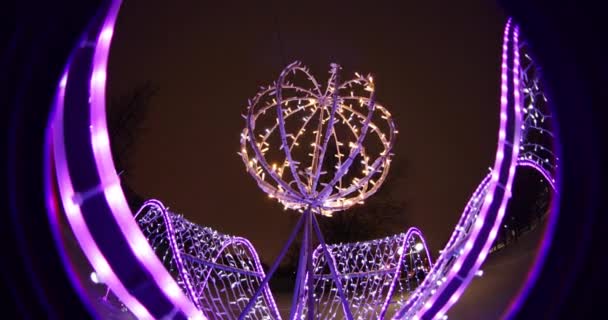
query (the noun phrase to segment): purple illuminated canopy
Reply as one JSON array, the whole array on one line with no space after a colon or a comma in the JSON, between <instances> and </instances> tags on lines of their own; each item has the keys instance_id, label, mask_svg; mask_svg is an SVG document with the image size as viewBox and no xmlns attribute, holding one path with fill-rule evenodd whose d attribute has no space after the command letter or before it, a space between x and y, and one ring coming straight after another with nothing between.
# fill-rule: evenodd
<instances>
[{"instance_id":1,"label":"purple illuminated canopy","mask_svg":"<svg viewBox=\"0 0 608 320\"><path fill-rule=\"evenodd\" d=\"M219 319L248 318L281 318L267 284L286 251L302 228L304 237L291 316L311 318L314 312L351 319L361 317L385 317L392 314L395 319L430 319L443 316L458 299L485 259L503 218L517 165L531 167L539 171L554 189L558 158L551 149L554 136L548 123L550 118L540 84L540 73L519 41L519 30L509 19L503 37L501 74L500 121L495 165L471 197L447 245L433 265L421 234L417 229L385 239L342 245L325 245L315 214L331 215L362 202L379 188L388 173L396 131L387 109L375 101L373 77L355 74L355 79L340 82L340 66L333 64L326 89L322 89L306 68L297 62L289 65L272 85L262 89L249 103L245 128L241 136L241 156L247 169L262 190L288 208L303 212L285 247L268 273L264 274L252 245L243 238L227 236L190 223L181 216L171 213L158 201L147 202L135 219L127 204L111 155L105 114L106 72L110 45L121 0L115 0L108 3L72 55L58 86L50 132L59 193L68 222L96 274L138 318L179 318L206 319L205 313ZM269 146L278 137L277 153L272 155ZM373 283L368 287L361 286L362 279ZM321 244L313 249L313 235ZM423 270L424 278L417 278L416 270ZM406 301L404 294L413 289Z\"/></svg>"}]
</instances>

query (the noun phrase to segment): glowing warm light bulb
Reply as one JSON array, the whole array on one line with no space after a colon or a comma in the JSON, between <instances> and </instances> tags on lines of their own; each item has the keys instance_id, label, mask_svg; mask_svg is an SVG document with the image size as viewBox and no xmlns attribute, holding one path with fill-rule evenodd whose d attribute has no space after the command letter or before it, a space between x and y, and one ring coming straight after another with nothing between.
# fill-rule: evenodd
<instances>
[{"instance_id":1,"label":"glowing warm light bulb","mask_svg":"<svg viewBox=\"0 0 608 320\"><path fill-rule=\"evenodd\" d=\"M362 204L366 198L375 193L382 184L389 170L396 130L390 114L387 109L375 102L373 80L371 76L363 77L356 73L357 78L340 82L338 74L341 68L336 64L332 64L326 90L322 90L314 77L298 61L286 67L281 73L278 80L269 86L263 88L247 103L246 126L241 135L241 148L240 155L249 172L264 191L288 208L311 208L315 213L330 215L334 212L344 210L357 203ZM356 160L360 156L363 167L359 170L350 170ZM295 149L302 143L310 145L303 154ZM292 101L299 106L292 111L287 105ZM357 102L365 109L355 109L350 105ZM260 117L268 112L276 117ZM368 154L370 150L379 150L377 154ZM284 163L280 170L276 163ZM370 144L378 144L379 148ZM348 147L343 146L348 141ZM279 188L285 192L278 192Z\"/></svg>"}]
</instances>

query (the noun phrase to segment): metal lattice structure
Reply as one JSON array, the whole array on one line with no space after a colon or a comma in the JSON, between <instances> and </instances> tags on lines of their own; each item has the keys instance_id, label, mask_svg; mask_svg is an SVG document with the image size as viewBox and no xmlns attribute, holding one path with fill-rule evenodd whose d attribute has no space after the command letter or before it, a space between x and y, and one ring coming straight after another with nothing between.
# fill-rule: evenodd
<instances>
[{"instance_id":1,"label":"metal lattice structure","mask_svg":"<svg viewBox=\"0 0 608 320\"><path fill-rule=\"evenodd\" d=\"M505 72L507 63L503 62L502 81L503 79L502 92L508 91L508 87L505 83L508 77L513 77L514 88L519 94L513 96L524 105L519 111L522 119L519 126L518 154L512 170L521 167L531 167L542 175L553 191L557 192L555 175L559 160L554 150L555 146L555 136L554 129L551 125L552 116L549 110L548 101L542 90L540 68L535 64L530 56L525 42L518 44L518 32L516 27L512 28L509 21L505 29L505 38L503 44L503 50L507 50L507 45L512 48L513 65L515 69L513 73ZM495 170L491 170L480 183L467 204L455 229L446 245L422 285L414 292L412 296L397 314L395 319L418 319L429 313L436 298L436 293L453 279L455 270L462 268L462 263L458 259L470 251L473 244L471 238L473 229L477 226L481 226L485 222L479 217L485 202L492 199L493 178L497 174ZM477 269L471 268L469 275L477 274ZM459 296L453 296L449 304L454 303ZM503 52L503 60L507 60L507 54ZM496 236L496 232L490 235L493 240ZM520 56L524 57L519 65ZM484 260L487 250L482 257ZM440 313L433 310L435 314Z\"/></svg>"},{"instance_id":2,"label":"metal lattice structure","mask_svg":"<svg viewBox=\"0 0 608 320\"><path fill-rule=\"evenodd\" d=\"M524 41L520 48L522 59L522 76L524 104L523 113L522 131L519 156L518 165L531 167L537 170L546 180L551 186L556 193L555 178L559 160L554 149L555 139L555 134L553 126L553 117L549 109L548 101L542 89L541 77L542 75L541 69L532 59L529 54L527 45Z\"/></svg>"},{"instance_id":3,"label":"metal lattice structure","mask_svg":"<svg viewBox=\"0 0 608 320\"><path fill-rule=\"evenodd\" d=\"M263 190L289 208L304 212L269 274L264 276L254 251L246 240L234 237L230 239L208 229L192 225L181 217L170 213L157 203L148 203L141 213L147 222L138 224L133 218L112 159L106 119L106 84L108 57L121 0L110 0L100 6L100 11L73 51L58 84L49 131L49 144L53 159L58 194L68 222L84 254L97 275L135 316L142 319L167 318L208 319L201 310L211 310L208 316L233 317L240 312L239 319L273 317L277 310L268 291L268 280L300 229L305 228L293 306L308 299L306 318L314 318L315 289L314 277L313 254L319 265L327 265L318 272L322 279L328 268L346 319L352 319L349 288L342 284L340 264L320 262L349 259L338 247L329 247L325 243L314 214L330 215L363 201L381 185L390 164L390 151L396 133L388 111L375 103L373 79L356 75L350 87L338 81L338 65L333 66L327 88L323 94L306 69L296 64L281 74L279 80L250 103L246 128L241 138L241 154L248 170ZM441 318L458 299L485 259L503 217L517 165L530 166L545 174L548 181L553 182L558 159L549 155L540 155L531 137L537 135L554 136L538 129L547 123L549 113L540 106L538 76L520 60L519 29L509 18L503 37L501 73L500 124L494 166L470 199L450 240L423 282L410 296L394 318L421 319ZM266 162L266 152L273 152L271 136L255 132L257 122L274 106L277 116L270 119L270 131L279 132L278 146L285 158L275 165ZM313 140L305 139L285 121L296 113L306 123L315 116L318 121L312 128ZM292 156L298 152L293 149L306 140L310 145L310 166L303 166ZM311 82L306 86L297 86L286 80L289 73L301 72ZM311 242L313 230L321 244L315 255ZM347 252L364 252L360 244L343 248ZM333 134L338 121L349 135ZM368 144L370 131L375 133L380 142ZM335 160L324 155L333 147Z\"/></svg>"},{"instance_id":4,"label":"metal lattice structure","mask_svg":"<svg viewBox=\"0 0 608 320\"><path fill-rule=\"evenodd\" d=\"M380 187L389 170L391 153L397 131L388 110L375 101L373 77L355 73L355 78L341 83L339 74L340 66L332 64L327 87L324 91L317 81L300 62L295 62L284 68L275 84L263 88L249 101L246 126L241 135L241 149L239 153L249 173L268 196L275 198L288 209L303 210L310 207L314 212L328 215L343 210L362 202ZM297 84L303 80L307 84ZM273 154L272 150L281 150Z\"/></svg>"},{"instance_id":5,"label":"metal lattice structure","mask_svg":"<svg viewBox=\"0 0 608 320\"><path fill-rule=\"evenodd\" d=\"M136 214L136 219L150 245L182 289L209 319L228 320L238 317L252 297L254 292L260 287L265 275L256 252L250 242L244 238L225 235L206 227L199 226L187 220L182 216L168 211L159 200L148 200ZM263 294L256 298L254 307L250 309L246 315L246 319L281 319L274 300L267 285L263 285Z\"/></svg>"},{"instance_id":6,"label":"metal lattice structure","mask_svg":"<svg viewBox=\"0 0 608 320\"><path fill-rule=\"evenodd\" d=\"M388 110L375 101L375 86L372 77L355 73L355 79L340 82L340 65L332 64L326 89L322 89L306 67L295 61L282 71L277 81L267 87L263 87L247 105L246 126L241 135L241 149L239 153L249 174L254 178L260 188L272 198L276 198L287 209L292 209L303 213L281 253L271 268L265 282L269 280L304 224L303 236L290 319L302 316L312 320L315 313L314 292L315 284L312 276L306 276L314 273L313 232L320 243L319 252L328 261L334 259L324 240L315 215L320 214L329 216L360 203L376 192L386 178L390 166L391 152L397 132ZM347 295L348 290L344 285L339 266L329 263L327 268L346 319L354 319ZM253 306L254 301L250 301L240 318Z\"/></svg>"},{"instance_id":7,"label":"metal lattice structure","mask_svg":"<svg viewBox=\"0 0 608 320\"><path fill-rule=\"evenodd\" d=\"M403 305L407 299L410 292L414 290L424 279L432 264L432 260L421 232L416 228L410 228L407 232L384 238L368 241L344 244L329 245L328 249L332 258L330 263L334 264L339 275L354 319L381 319L388 317ZM328 261L322 253L322 248L318 247L313 254L314 303L316 307L315 319L341 319L345 317L337 291L336 284L329 271ZM308 303L301 301L295 319L301 319L307 310Z\"/></svg>"}]
</instances>

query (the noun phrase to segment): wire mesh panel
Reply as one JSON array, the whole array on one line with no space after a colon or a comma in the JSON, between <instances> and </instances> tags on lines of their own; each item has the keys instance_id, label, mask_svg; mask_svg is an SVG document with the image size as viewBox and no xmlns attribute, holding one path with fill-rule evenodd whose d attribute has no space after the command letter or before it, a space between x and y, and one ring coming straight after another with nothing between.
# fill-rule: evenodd
<instances>
[{"instance_id":1,"label":"wire mesh panel","mask_svg":"<svg viewBox=\"0 0 608 320\"><path fill-rule=\"evenodd\" d=\"M183 290L204 313L210 319L237 319L260 285L265 275L253 246L246 239L222 234L210 228L199 226L187 220L182 216L166 210L160 202L154 200L148 202L141 208L136 217L138 224L159 258ZM246 315L246 319L280 319L275 302L266 284L263 293L256 298L255 304Z\"/></svg>"},{"instance_id":2,"label":"wire mesh panel","mask_svg":"<svg viewBox=\"0 0 608 320\"><path fill-rule=\"evenodd\" d=\"M521 84L517 95L523 104L521 111L522 118L518 143L519 150L516 167L531 167L541 173L556 193L556 170L559 160L555 152L555 135L548 101L542 90L541 79L541 70L534 62L529 54L527 44L523 43L514 47L516 60L521 63L514 74L514 84ZM485 201L491 200L494 195L490 192L493 176L499 173L491 170L484 178L475 191L467 204L451 237L424 281L415 291L397 315L398 319L410 319L416 317L421 311L431 309L433 296L437 290L445 284L450 279L450 270L460 268L456 261L470 248L467 244L471 236L472 230L476 225L480 226L484 224L480 216ZM503 71L502 78L506 80L507 76ZM501 89L505 91L507 87L503 85ZM505 29L509 31L509 23ZM499 135L505 134L500 131Z\"/></svg>"},{"instance_id":3,"label":"wire mesh panel","mask_svg":"<svg viewBox=\"0 0 608 320\"><path fill-rule=\"evenodd\" d=\"M314 289L313 297L315 306L315 319L344 319L343 307L335 282L330 273L328 263L334 264L338 274L352 314L353 319L376 319L389 316L407 300L409 293L421 283L429 270L432 262L421 233L417 228L411 228L408 232L381 239L354 243L331 245L327 247L331 256L331 261L327 260L319 246L313 254L314 273L313 277ZM298 314L301 319L306 314L308 294L301 302Z\"/></svg>"}]
</instances>

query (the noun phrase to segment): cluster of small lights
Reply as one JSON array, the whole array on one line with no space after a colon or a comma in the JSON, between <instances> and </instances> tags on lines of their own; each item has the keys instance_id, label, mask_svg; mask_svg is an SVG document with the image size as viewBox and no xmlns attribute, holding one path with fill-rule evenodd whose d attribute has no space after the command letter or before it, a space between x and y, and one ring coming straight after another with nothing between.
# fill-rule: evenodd
<instances>
[{"instance_id":1,"label":"cluster of small lights","mask_svg":"<svg viewBox=\"0 0 608 320\"><path fill-rule=\"evenodd\" d=\"M522 54L522 80L524 104L522 110L523 114L522 133L520 142L519 161L522 165L533 167L540 172L555 190L555 175L558 165L559 160L554 150L555 135L553 131L552 123L553 117L550 112L547 98L542 90L541 75L541 70L534 62L527 51L527 46L524 41L520 47Z\"/></svg>"},{"instance_id":2,"label":"cluster of small lights","mask_svg":"<svg viewBox=\"0 0 608 320\"><path fill-rule=\"evenodd\" d=\"M241 156L248 171L266 193L290 209L301 210L308 208L316 213L328 215L362 202L379 188L388 173L396 130L388 110L375 102L373 78L355 73L356 79L339 82L339 66L334 64L324 93L306 68L296 62L286 68L274 85L264 88L249 102L246 127L241 136ZM239 316L254 319L281 318L267 285L260 289L265 276L253 247L246 239L222 235L213 230L190 223L181 216L168 212L162 205L148 204L138 219L141 230L133 223L112 162L105 118L105 90L107 57L120 1L113 1L96 42L90 81L91 143L101 185L90 192L103 193L117 223L139 261L177 309L192 318L205 318L195 306L217 319L231 319ZM319 311L335 318L338 311L337 291L344 290L356 318L383 315L394 296L402 311L397 318L428 318L438 290L442 290L454 279L466 283L458 274L463 259L472 248L478 232L485 223L486 208L493 201L501 201L497 221L504 215L506 199L493 199L500 175L491 172L484 180L469 202L454 233L435 265L431 267L428 252L426 263L421 252L422 237L398 235L388 239L329 247L332 263L317 249L314 254L314 299L325 307ZM533 141L533 136L554 136L547 124L550 114L544 108L546 100L540 88L538 73L527 53L521 67L518 46L513 63L515 111L525 118L513 146L520 152L517 165L530 165L541 171L552 185L558 159L548 145ZM95 269L91 280L108 284L138 318L151 318L148 308L130 293L130 289L117 277L87 228L80 208L88 195L75 191L70 180L63 143L62 102L68 73L61 79L57 103L58 115L53 132L59 189L66 214L79 242ZM502 69L501 124L496 164L503 162L506 133L506 49L507 31L511 26L510 20L506 27ZM448 307L457 301L464 287L458 289L433 317L444 318ZM289 81L288 76L300 74L309 80L309 86L298 86ZM309 151L310 162L294 157L300 144ZM336 279L327 276L328 265L339 274L343 289L336 289ZM481 277L478 267L488 252L483 249L470 273ZM419 286L420 279L408 275L419 267L429 274ZM257 296L253 308L241 315L256 290L263 290L263 296ZM513 164L503 187L509 194L515 168ZM255 129L264 126L264 114L274 109L276 113L266 128ZM274 148L285 155L273 163L268 157ZM335 157L336 164L328 168L326 154ZM367 146L374 134L377 138L376 148ZM355 172L354 162L361 163L361 173ZM496 225L490 234L489 243L496 237ZM418 286L406 302L401 298ZM302 119L303 124L294 127L294 118ZM514 42L517 47L518 32L514 26ZM305 143L307 130L314 138ZM524 105L520 107L520 81ZM385 301L380 308L377 301Z\"/></svg>"},{"instance_id":3,"label":"cluster of small lights","mask_svg":"<svg viewBox=\"0 0 608 320\"><path fill-rule=\"evenodd\" d=\"M363 242L332 245L326 246L332 257L331 262L340 278L349 307L353 319L382 319L390 317L392 313L403 305L407 299L410 292L416 288L422 281L431 267L431 258L427 250L425 241L420 231L415 228L410 228L408 232L381 239ZM338 293L335 282L329 270L328 261L322 253L322 248L318 247L313 254L313 270L315 314L325 319L341 319L345 317L342 300ZM305 319L308 304L305 297L301 302L295 318ZM303 296L308 297L308 293Z\"/></svg>"},{"instance_id":4,"label":"cluster of small lights","mask_svg":"<svg viewBox=\"0 0 608 320\"><path fill-rule=\"evenodd\" d=\"M237 319L261 283L265 276L256 252L250 242L242 238L225 235L206 227L199 226L187 220L183 216L169 212L159 201L153 200L147 202L137 214L136 219L146 238L165 267L173 276L181 288L210 319ZM281 319L267 284L262 294L257 297L254 307L249 310L246 319Z\"/></svg>"},{"instance_id":5,"label":"cluster of small lights","mask_svg":"<svg viewBox=\"0 0 608 320\"><path fill-rule=\"evenodd\" d=\"M446 245L428 273L422 284L412 293L408 301L404 304L403 308L410 311L403 319L415 318L414 311L419 309L426 304L429 300L436 292L438 288L446 282L449 272L454 266L459 257L464 253L467 241L474 226L480 227L483 222L481 219L477 219L484 203L489 190L492 174L490 171L486 176L474 192L466 206L461 216L460 220Z\"/></svg>"},{"instance_id":6,"label":"cluster of small lights","mask_svg":"<svg viewBox=\"0 0 608 320\"><path fill-rule=\"evenodd\" d=\"M497 230L505 213L506 201L511 195L511 188L516 166L530 166L542 173L554 189L554 170L557 165L557 159L551 151L551 147L534 142L531 137L535 135L544 135L553 139L553 135L546 125L550 116L546 108L546 99L540 88L538 71L523 46L518 45L519 30L509 21L505 28L501 72L501 105L499 143L495 165L482 181L467 204L459 222L446 246L423 282L394 318L400 319L447 318L446 312L460 297L472 277L484 275L479 267L485 259L489 248L497 234ZM495 201L495 191L497 187L504 188L506 195L501 200L496 219L492 221L485 221L489 204ZM513 141L507 141L507 114L507 104L512 100L512 107L515 113L514 123L520 126L515 132ZM483 248L470 269L461 270L464 259L468 257L475 243L483 240ZM458 286L447 301L443 299L439 308L431 309L437 301L440 292L447 289L448 284ZM488 239L477 239L480 229L488 223L492 226ZM510 168L507 175L501 178L498 169L503 161L509 161ZM511 40L513 69L509 70L507 66L508 56L508 45ZM510 144L514 145L512 159L505 159L504 149ZM513 83L513 91L509 93L508 84L509 74ZM525 61L520 66L520 52L524 53ZM524 121L519 120L520 113ZM500 179L504 181L504 185L500 183Z\"/></svg>"},{"instance_id":7,"label":"cluster of small lights","mask_svg":"<svg viewBox=\"0 0 608 320\"><path fill-rule=\"evenodd\" d=\"M251 99L247 107L246 126L241 135L241 146L240 155L248 172L252 175L262 190L283 204L285 208L302 211L306 208L312 208L313 212L328 215L361 203L378 189L384 180L390 167L391 151L397 131L388 110L375 101L375 86L372 77L355 73L355 79L340 82L340 66L332 64L326 90L322 90L317 81L300 62L294 62L285 68L276 82L267 87L262 87L260 92ZM360 172L354 172L354 161L360 162ZM309 84L305 85L294 84L302 79ZM277 153L271 162L273 150ZM266 117L267 111L272 116Z\"/></svg>"}]
</instances>

